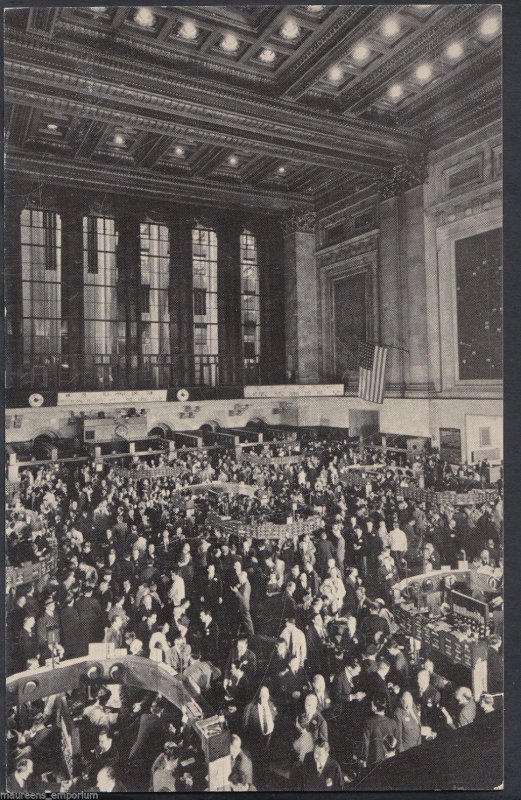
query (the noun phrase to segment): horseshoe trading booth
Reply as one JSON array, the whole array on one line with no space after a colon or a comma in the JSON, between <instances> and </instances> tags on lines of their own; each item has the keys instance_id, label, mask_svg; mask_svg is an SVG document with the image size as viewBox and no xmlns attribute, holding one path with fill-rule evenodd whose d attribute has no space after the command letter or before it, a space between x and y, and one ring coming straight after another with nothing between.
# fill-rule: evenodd
<instances>
[{"instance_id":1,"label":"horseshoe trading booth","mask_svg":"<svg viewBox=\"0 0 521 800\"><path fill-rule=\"evenodd\" d=\"M61 738L61 753L63 762L60 766L70 779L79 777L81 770L81 750L78 726L72 717L65 700L65 693L73 692L82 686L97 687L103 684L113 686L123 686L157 693L181 712L188 721L187 725L198 738L205 762L207 788L214 791L225 790L230 769L230 734L222 717L215 714L212 708L168 665L139 656L127 655L125 650L120 656L117 652L109 657L97 658L91 655L15 674L8 678L6 684L6 706L10 708L17 707L21 710L29 704L39 700L52 698L58 703L57 714Z\"/></svg>"},{"instance_id":2,"label":"horseshoe trading booth","mask_svg":"<svg viewBox=\"0 0 521 800\"><path fill-rule=\"evenodd\" d=\"M451 674L471 687L476 700L488 689L487 674L488 641L492 633L492 608L502 596L502 581L495 577L484 574L472 569L451 570L447 568L407 578L394 585L394 617L401 631L410 638L417 661L421 655L433 659L443 666L444 674Z\"/></svg>"}]
</instances>

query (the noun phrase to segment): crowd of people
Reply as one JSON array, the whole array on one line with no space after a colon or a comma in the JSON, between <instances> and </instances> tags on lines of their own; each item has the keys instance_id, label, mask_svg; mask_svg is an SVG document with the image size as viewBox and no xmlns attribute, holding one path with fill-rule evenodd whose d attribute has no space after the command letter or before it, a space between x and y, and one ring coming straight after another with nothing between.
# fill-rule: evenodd
<instances>
[{"instance_id":1,"label":"crowd of people","mask_svg":"<svg viewBox=\"0 0 521 800\"><path fill-rule=\"evenodd\" d=\"M164 661L225 721L232 734L229 786L236 791L259 789L340 789L382 761L461 726L471 724L494 708L494 698L486 693L477 704L467 683L442 675L427 651L418 665L392 614L394 584L407 574L457 565L462 553L478 568L502 574L502 500L462 508L411 501L403 496L401 487L421 470L437 487L451 480L445 464L434 453L397 471L390 455L365 450L363 460L381 467L362 488L350 485L342 479L361 457L355 446L341 439L307 439L301 457L292 463L253 463L222 448L194 451L169 459L182 468L178 477L131 478L109 463L26 468L7 511L6 542L8 561L14 566L55 549L59 569L44 586L23 585L14 592L8 614L8 672L17 673L54 660L87 656L90 644L107 642L130 653ZM206 788L202 754L184 712L153 692L123 686L85 685L65 697L81 736L81 757L74 786L105 791L178 791ZM27 790L43 780L70 785L61 765L56 696L10 712L7 732L10 790ZM315 530L298 537L289 533L275 540L254 537L256 522L315 519ZM190 491L190 487L215 481L253 487L249 492ZM211 523L217 516L251 525L252 535L234 533ZM496 613L491 647L501 659L502 621ZM292 451L280 444L278 454Z\"/></svg>"}]
</instances>

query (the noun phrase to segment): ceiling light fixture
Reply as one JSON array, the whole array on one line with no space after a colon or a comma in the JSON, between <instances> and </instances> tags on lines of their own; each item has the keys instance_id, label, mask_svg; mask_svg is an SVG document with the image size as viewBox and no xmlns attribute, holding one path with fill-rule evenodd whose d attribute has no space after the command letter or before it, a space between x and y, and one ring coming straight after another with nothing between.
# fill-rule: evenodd
<instances>
[{"instance_id":1,"label":"ceiling light fixture","mask_svg":"<svg viewBox=\"0 0 521 800\"><path fill-rule=\"evenodd\" d=\"M498 15L495 14L486 16L482 21L480 25L480 32L483 36L488 37L492 37L496 35L500 30L500 19Z\"/></svg>"},{"instance_id":2,"label":"ceiling light fixture","mask_svg":"<svg viewBox=\"0 0 521 800\"><path fill-rule=\"evenodd\" d=\"M403 95L404 91L402 85L398 83L391 85L388 91L389 97L394 100L399 100Z\"/></svg>"},{"instance_id":3,"label":"ceiling light fixture","mask_svg":"<svg viewBox=\"0 0 521 800\"><path fill-rule=\"evenodd\" d=\"M394 15L385 19L382 25L381 30L383 34L386 38L392 38L398 35L400 31L400 25L399 21Z\"/></svg>"},{"instance_id":4,"label":"ceiling light fixture","mask_svg":"<svg viewBox=\"0 0 521 800\"><path fill-rule=\"evenodd\" d=\"M237 156L233 155L231 155L230 157L229 155L228 161L229 165L233 167L237 167L239 162Z\"/></svg>"},{"instance_id":5,"label":"ceiling light fixture","mask_svg":"<svg viewBox=\"0 0 521 800\"><path fill-rule=\"evenodd\" d=\"M286 168L283 166L279 166L277 170L278 174L281 175L285 175L286 171Z\"/></svg>"},{"instance_id":6,"label":"ceiling light fixture","mask_svg":"<svg viewBox=\"0 0 521 800\"><path fill-rule=\"evenodd\" d=\"M445 52L447 57L452 60L456 60L462 57L463 53L463 48L462 44L458 41L453 42L447 47Z\"/></svg>"},{"instance_id":7,"label":"ceiling light fixture","mask_svg":"<svg viewBox=\"0 0 521 800\"><path fill-rule=\"evenodd\" d=\"M107 7L89 7L89 10L93 12L94 13L103 13L107 11Z\"/></svg>"},{"instance_id":8,"label":"ceiling light fixture","mask_svg":"<svg viewBox=\"0 0 521 800\"><path fill-rule=\"evenodd\" d=\"M324 5L310 5L306 6L307 11L311 13L319 13L323 11L325 7Z\"/></svg>"},{"instance_id":9,"label":"ceiling light fixture","mask_svg":"<svg viewBox=\"0 0 521 800\"><path fill-rule=\"evenodd\" d=\"M432 76L432 68L430 64L422 64L417 67L415 74L417 79L418 80L423 83L429 81Z\"/></svg>"},{"instance_id":10,"label":"ceiling light fixture","mask_svg":"<svg viewBox=\"0 0 521 800\"><path fill-rule=\"evenodd\" d=\"M48 123L47 125L47 129L50 131L54 132L58 130L58 125L55 123Z\"/></svg>"},{"instance_id":11,"label":"ceiling light fixture","mask_svg":"<svg viewBox=\"0 0 521 800\"><path fill-rule=\"evenodd\" d=\"M220 43L220 48L228 53L232 53L236 52L239 46L239 41L236 36L232 33L226 33L223 37Z\"/></svg>"},{"instance_id":12,"label":"ceiling light fixture","mask_svg":"<svg viewBox=\"0 0 521 800\"><path fill-rule=\"evenodd\" d=\"M120 134L116 134L113 139L113 143L117 146L122 146L125 144L125 140L124 136Z\"/></svg>"},{"instance_id":13,"label":"ceiling light fixture","mask_svg":"<svg viewBox=\"0 0 521 800\"><path fill-rule=\"evenodd\" d=\"M300 32L300 28L296 21L293 18L289 17L285 20L280 32L282 37L287 40L294 40L299 36Z\"/></svg>"},{"instance_id":14,"label":"ceiling light fixture","mask_svg":"<svg viewBox=\"0 0 521 800\"><path fill-rule=\"evenodd\" d=\"M174 151L175 156L179 158L183 158L185 154L185 149L181 146L177 145L179 146L175 146Z\"/></svg>"},{"instance_id":15,"label":"ceiling light fixture","mask_svg":"<svg viewBox=\"0 0 521 800\"><path fill-rule=\"evenodd\" d=\"M268 48L264 48L260 53L259 58L262 62L268 64L272 64L276 59L276 53L272 50Z\"/></svg>"},{"instance_id":16,"label":"ceiling light fixture","mask_svg":"<svg viewBox=\"0 0 521 800\"><path fill-rule=\"evenodd\" d=\"M352 52L352 56L354 61L358 63L363 63L369 58L370 54L370 50L368 46L364 43L358 43L354 48Z\"/></svg>"},{"instance_id":17,"label":"ceiling light fixture","mask_svg":"<svg viewBox=\"0 0 521 800\"><path fill-rule=\"evenodd\" d=\"M327 74L329 81L334 83L338 83L342 80L344 76L344 72L341 66L337 65L332 65L329 69Z\"/></svg>"},{"instance_id":18,"label":"ceiling light fixture","mask_svg":"<svg viewBox=\"0 0 521 800\"><path fill-rule=\"evenodd\" d=\"M192 41L198 38L199 31L195 23L189 20L185 20L181 25L178 32L180 37L186 40Z\"/></svg>"},{"instance_id":19,"label":"ceiling light fixture","mask_svg":"<svg viewBox=\"0 0 521 800\"><path fill-rule=\"evenodd\" d=\"M155 16L149 7L139 7L134 17L134 20L139 26L149 28L153 27L155 20Z\"/></svg>"}]
</instances>

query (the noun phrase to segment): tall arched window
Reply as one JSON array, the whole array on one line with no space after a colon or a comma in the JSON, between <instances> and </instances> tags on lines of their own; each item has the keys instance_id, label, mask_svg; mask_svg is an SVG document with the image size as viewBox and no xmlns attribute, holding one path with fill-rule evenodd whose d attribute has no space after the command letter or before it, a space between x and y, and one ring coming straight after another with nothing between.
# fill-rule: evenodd
<instances>
[{"instance_id":1,"label":"tall arched window","mask_svg":"<svg viewBox=\"0 0 521 800\"><path fill-rule=\"evenodd\" d=\"M112 217L84 216L83 222L84 340L85 364L84 362L85 377L95 385L101 388L111 388L114 384L114 375L118 350L118 339L122 339L119 348L124 354L125 344L125 322L118 322L116 246L118 238L115 221Z\"/></svg>"},{"instance_id":2,"label":"tall arched window","mask_svg":"<svg viewBox=\"0 0 521 800\"><path fill-rule=\"evenodd\" d=\"M170 248L168 226L154 223L142 223L140 227L140 268L141 274L140 297L141 337L141 351L144 377L147 382L156 387L162 385L167 378L170 349L169 277L170 271Z\"/></svg>"},{"instance_id":3,"label":"tall arched window","mask_svg":"<svg viewBox=\"0 0 521 800\"><path fill-rule=\"evenodd\" d=\"M217 236L214 230L198 224L192 230L193 305L195 383L213 386L217 381L218 351L218 313L217 290Z\"/></svg>"},{"instance_id":4,"label":"tall arched window","mask_svg":"<svg viewBox=\"0 0 521 800\"><path fill-rule=\"evenodd\" d=\"M246 380L249 371L257 369L260 353L260 311L259 278L257 248L256 237L248 231L244 231L240 236L241 286L241 313L242 335L242 347L246 376Z\"/></svg>"},{"instance_id":5,"label":"tall arched window","mask_svg":"<svg viewBox=\"0 0 521 800\"><path fill-rule=\"evenodd\" d=\"M22 367L24 374L32 374L34 385L45 386L52 384L52 377L56 372L61 352L62 321L61 316L61 218L57 213L39 209L24 209L21 213L21 262L22 284L22 344L24 359Z\"/></svg>"}]
</instances>

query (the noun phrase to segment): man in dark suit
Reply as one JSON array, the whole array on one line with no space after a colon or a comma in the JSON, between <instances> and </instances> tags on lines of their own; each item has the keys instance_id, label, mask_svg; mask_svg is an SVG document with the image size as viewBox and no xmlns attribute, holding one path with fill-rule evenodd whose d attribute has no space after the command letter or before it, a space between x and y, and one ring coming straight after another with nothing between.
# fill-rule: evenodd
<instances>
[{"instance_id":1,"label":"man in dark suit","mask_svg":"<svg viewBox=\"0 0 521 800\"><path fill-rule=\"evenodd\" d=\"M328 540L326 531L324 530L320 533L320 538L316 545L316 554L315 569L321 579L323 580L327 577L328 571L328 560L335 557L335 549L330 541Z\"/></svg>"},{"instance_id":2,"label":"man in dark suit","mask_svg":"<svg viewBox=\"0 0 521 800\"><path fill-rule=\"evenodd\" d=\"M208 661L215 665L219 659L219 629L216 623L213 619L212 612L209 606L201 609L199 616L201 623L197 631L197 636L199 643L202 657L204 661Z\"/></svg>"},{"instance_id":3,"label":"man in dark suit","mask_svg":"<svg viewBox=\"0 0 521 800\"><path fill-rule=\"evenodd\" d=\"M255 772L255 785L261 787L265 786L270 757L269 750L278 712L270 696L269 688L265 685L261 685L257 697L245 707L243 715L243 730L248 742L250 752L252 756Z\"/></svg>"},{"instance_id":4,"label":"man in dark suit","mask_svg":"<svg viewBox=\"0 0 521 800\"><path fill-rule=\"evenodd\" d=\"M306 755L302 766L298 771L297 782L298 780L298 788L303 791L338 791L343 789L344 785L344 779L339 765L329 754L329 745L327 741L319 740L315 745L312 753Z\"/></svg>"},{"instance_id":5,"label":"man in dark suit","mask_svg":"<svg viewBox=\"0 0 521 800\"><path fill-rule=\"evenodd\" d=\"M384 760L386 753L384 739L388 736L396 737L397 729L397 722L385 716L386 700L385 696L373 698L371 705L371 709L372 713L365 722L362 739L362 746L361 759L366 767L372 767Z\"/></svg>"},{"instance_id":6,"label":"man in dark suit","mask_svg":"<svg viewBox=\"0 0 521 800\"><path fill-rule=\"evenodd\" d=\"M149 770L157 756L162 752L163 747L167 734L167 727L162 719L163 712L163 708L159 701L155 698L150 707L150 711L142 714L129 733L133 734L137 730L137 736L130 750L129 757L129 761L141 761L144 770Z\"/></svg>"},{"instance_id":7,"label":"man in dark suit","mask_svg":"<svg viewBox=\"0 0 521 800\"><path fill-rule=\"evenodd\" d=\"M241 626L248 635L254 635L254 629L250 611L251 587L249 582L247 572L241 571L239 575L239 583L235 586L231 586L231 590L235 595L238 602L238 609Z\"/></svg>"},{"instance_id":8,"label":"man in dark suit","mask_svg":"<svg viewBox=\"0 0 521 800\"><path fill-rule=\"evenodd\" d=\"M81 655L87 655L89 643L101 642L104 631L104 618L103 613L98 601L94 598L93 594L94 586L89 582L85 587L83 594L76 602L76 608L79 614L80 620L81 650Z\"/></svg>"},{"instance_id":9,"label":"man in dark suit","mask_svg":"<svg viewBox=\"0 0 521 800\"><path fill-rule=\"evenodd\" d=\"M241 739L237 734L233 734L230 739L230 775L236 770L243 771L246 781L250 786L253 782L253 769L252 762L248 755L241 749L242 745Z\"/></svg>"},{"instance_id":10,"label":"man in dark suit","mask_svg":"<svg viewBox=\"0 0 521 800\"><path fill-rule=\"evenodd\" d=\"M357 567L351 567L348 571L348 575L345 581L345 585L346 593L344 598L343 607L346 612L350 614L356 614L357 606L357 596L356 591L358 587L358 571Z\"/></svg>"},{"instance_id":11,"label":"man in dark suit","mask_svg":"<svg viewBox=\"0 0 521 800\"><path fill-rule=\"evenodd\" d=\"M236 644L232 648L228 657L225 672L225 677L230 677L230 669L232 662L239 662L248 678L251 679L255 676L257 665L256 655L248 647L248 637L245 635L238 636Z\"/></svg>"},{"instance_id":12,"label":"man in dark suit","mask_svg":"<svg viewBox=\"0 0 521 800\"><path fill-rule=\"evenodd\" d=\"M379 657L377 661L377 670L368 675L366 684L368 696L372 699L379 697L385 697L385 714L390 717L394 714L394 710L389 690L387 684L387 677L390 670L390 664L385 658Z\"/></svg>"}]
</instances>

